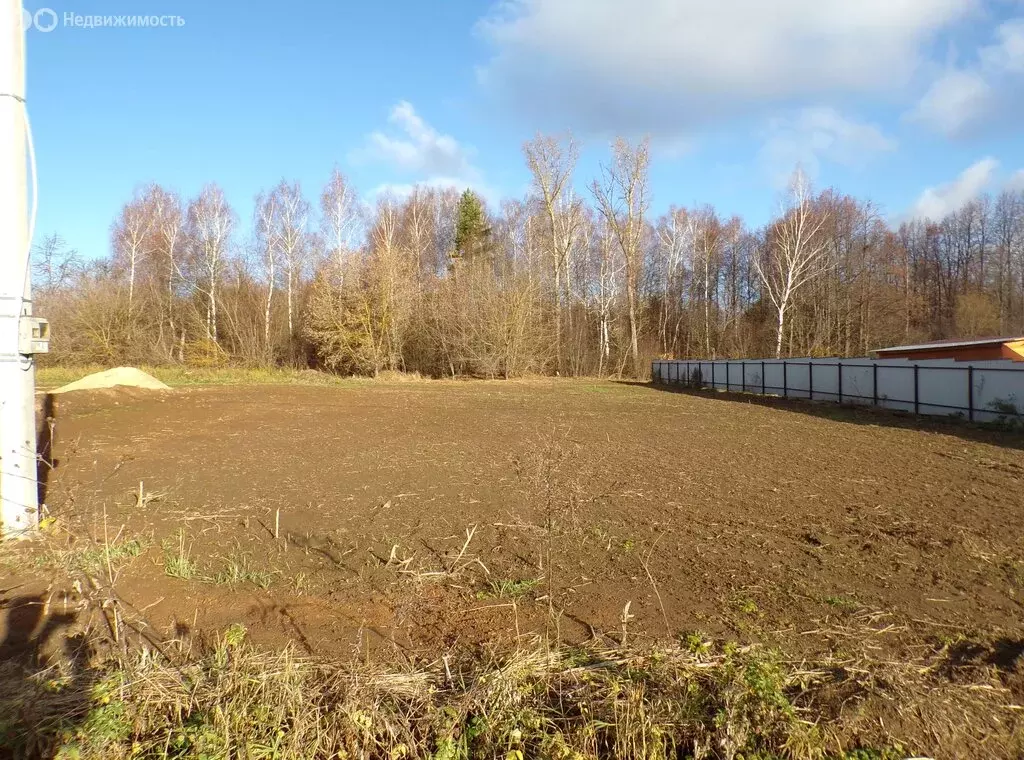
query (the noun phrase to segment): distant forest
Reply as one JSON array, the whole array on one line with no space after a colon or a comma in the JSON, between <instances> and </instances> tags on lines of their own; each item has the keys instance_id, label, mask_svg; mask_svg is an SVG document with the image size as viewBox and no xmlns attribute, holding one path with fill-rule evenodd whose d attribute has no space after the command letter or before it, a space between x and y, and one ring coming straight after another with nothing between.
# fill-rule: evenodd
<instances>
[{"instance_id":1,"label":"distant forest","mask_svg":"<svg viewBox=\"0 0 1024 760\"><path fill-rule=\"evenodd\" d=\"M812 187L798 170L784 205L766 227L754 229L709 207L674 207L657 218L650 213L648 144L617 140L605 166L583 195L576 192L577 149L571 138L538 136L522 148L533 182L530 195L490 208L471 191L418 185L405 196L385 195L365 203L337 168L315 198L286 180L256 197L254 218L241 221L216 183L189 200L157 184L138 189L113 222L110 255L86 262L56 234L33 249L36 312L53 325L52 352L44 361L68 364L170 364L316 367L349 375L401 371L437 376L511 377L532 374L644 376L654 357L856 356L881 346L932 339L1024 333L1024 190L977 198L943 219L907 221L893 230L870 201Z\"/></svg>"}]
</instances>

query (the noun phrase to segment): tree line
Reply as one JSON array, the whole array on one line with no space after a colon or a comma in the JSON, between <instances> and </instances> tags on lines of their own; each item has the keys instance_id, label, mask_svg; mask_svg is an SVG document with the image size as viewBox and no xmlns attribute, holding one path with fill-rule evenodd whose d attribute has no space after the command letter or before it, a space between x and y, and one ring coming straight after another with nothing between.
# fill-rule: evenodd
<instances>
[{"instance_id":1,"label":"tree line","mask_svg":"<svg viewBox=\"0 0 1024 760\"><path fill-rule=\"evenodd\" d=\"M314 200L295 182L284 181L257 196L252 220L242 221L215 183L188 200L155 183L138 189L112 224L110 255L86 262L56 234L44 239L33 251L36 310L53 324L52 361L69 364L292 365L367 376L400 370L434 376L514 377L529 374L644 376L653 357L855 356L894 343L1024 332L1024 190L980 197L942 219L887 224L874 204L828 189L817 192L797 170L785 202L770 223L753 229L737 217L723 217L713 207L673 207L657 217L650 210L648 142L619 140L586 193L578 193L577 147L571 137L538 136L522 146L533 184L529 194L489 208L475 192L419 185L405 195L382 194L369 204L337 168Z\"/></svg>"}]
</instances>

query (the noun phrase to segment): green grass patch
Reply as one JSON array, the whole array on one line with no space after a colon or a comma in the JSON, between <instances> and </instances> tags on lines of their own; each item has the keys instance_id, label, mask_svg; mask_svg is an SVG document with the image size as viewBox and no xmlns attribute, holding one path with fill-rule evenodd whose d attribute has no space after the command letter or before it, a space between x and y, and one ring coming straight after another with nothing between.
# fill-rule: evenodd
<instances>
[{"instance_id":1,"label":"green grass patch","mask_svg":"<svg viewBox=\"0 0 1024 760\"><path fill-rule=\"evenodd\" d=\"M824 598L825 603L833 607L846 611L853 611L861 608L858 602L850 598L837 595L832 595Z\"/></svg>"},{"instance_id":2,"label":"green grass patch","mask_svg":"<svg viewBox=\"0 0 1024 760\"><path fill-rule=\"evenodd\" d=\"M248 557L241 555L233 555L227 559L225 566L212 578L214 583L221 585L235 585L250 583L264 590L270 586L278 573L263 570L252 567Z\"/></svg>"},{"instance_id":3,"label":"green grass patch","mask_svg":"<svg viewBox=\"0 0 1024 760\"><path fill-rule=\"evenodd\" d=\"M179 531L177 541L168 541L164 543L164 572L169 577L189 581L193 580L208 583L231 586L249 583L265 590L273 583L278 573L257 568L252 565L249 557L240 553L235 553L224 559L224 565L216 572L211 574L210 570L203 570L192 556L191 546L186 544L185 531Z\"/></svg>"},{"instance_id":4,"label":"green grass patch","mask_svg":"<svg viewBox=\"0 0 1024 760\"><path fill-rule=\"evenodd\" d=\"M530 593L543 581L539 577L530 579L505 579L489 581L486 588L478 592L477 598L520 598Z\"/></svg>"},{"instance_id":5,"label":"green grass patch","mask_svg":"<svg viewBox=\"0 0 1024 760\"><path fill-rule=\"evenodd\" d=\"M165 541L164 548L164 571L167 576L183 580L201 579L199 573L197 562L191 556L191 547L186 547L184 531L179 531L177 545Z\"/></svg>"},{"instance_id":6,"label":"green grass patch","mask_svg":"<svg viewBox=\"0 0 1024 760\"><path fill-rule=\"evenodd\" d=\"M75 546L69 549L51 550L37 558L37 564L59 567L70 572L83 572L94 575L104 572L108 569L116 571L145 551L149 544L143 539L136 538L119 541L106 545Z\"/></svg>"}]
</instances>

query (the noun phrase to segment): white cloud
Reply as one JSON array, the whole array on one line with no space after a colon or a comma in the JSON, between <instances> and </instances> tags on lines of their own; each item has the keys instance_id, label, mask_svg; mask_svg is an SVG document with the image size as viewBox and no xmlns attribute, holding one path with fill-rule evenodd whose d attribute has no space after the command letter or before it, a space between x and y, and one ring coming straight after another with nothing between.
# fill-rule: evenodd
<instances>
[{"instance_id":1,"label":"white cloud","mask_svg":"<svg viewBox=\"0 0 1024 760\"><path fill-rule=\"evenodd\" d=\"M884 134L879 127L847 118L834 109L826 107L803 108L793 116L776 118L770 121L765 142L760 152L759 161L764 169L780 187L785 186L797 165L801 166L807 175L814 179L819 175L822 161L828 161L855 168L861 167L880 153L889 152L896 148L896 142Z\"/></svg>"},{"instance_id":2,"label":"white cloud","mask_svg":"<svg viewBox=\"0 0 1024 760\"><path fill-rule=\"evenodd\" d=\"M983 193L993 182L999 163L994 158L985 158L970 166L953 181L942 185L927 188L912 207L908 214L910 218L938 221L947 215L960 209Z\"/></svg>"},{"instance_id":3,"label":"white cloud","mask_svg":"<svg viewBox=\"0 0 1024 760\"><path fill-rule=\"evenodd\" d=\"M919 122L948 137L962 137L984 128L1002 124L1020 115L1020 92L1024 84L1024 17L1007 20L994 30L994 43L980 48L974 61L966 65L948 67L935 80L913 110L906 116L909 120Z\"/></svg>"},{"instance_id":4,"label":"white cloud","mask_svg":"<svg viewBox=\"0 0 1024 760\"><path fill-rule=\"evenodd\" d=\"M406 175L416 175L425 177L448 176L459 178L476 177L478 173L471 160L472 151L461 144L452 136L440 133L421 118L411 103L402 100L393 107L389 115L389 122L399 128L401 135L394 136L381 131L375 131L368 135L365 146L351 155L352 160L358 162L378 162L386 164Z\"/></svg>"},{"instance_id":5,"label":"white cloud","mask_svg":"<svg viewBox=\"0 0 1024 760\"><path fill-rule=\"evenodd\" d=\"M1010 73L1024 73L1024 18L1010 19L998 27L995 35L997 40L996 44L983 48L978 54L983 68L990 71L1002 71Z\"/></svg>"},{"instance_id":6,"label":"white cloud","mask_svg":"<svg viewBox=\"0 0 1024 760\"><path fill-rule=\"evenodd\" d=\"M919 121L948 136L956 136L964 133L991 111L994 101L994 90L981 74L975 71L950 70L937 79L921 99L910 115L911 120Z\"/></svg>"},{"instance_id":7,"label":"white cloud","mask_svg":"<svg viewBox=\"0 0 1024 760\"><path fill-rule=\"evenodd\" d=\"M382 182L371 191L371 197L378 197L389 193L398 198L408 198L416 185L461 190L472 188L489 201L498 197L497 193L484 182L482 171L472 162L474 151L451 136L441 133L422 118L411 103L402 100L391 109L388 121L400 131L400 135L389 134L379 130L371 132L366 138L364 146L350 154L349 159L355 163L381 164L386 172L398 175L400 180Z\"/></svg>"},{"instance_id":8,"label":"white cloud","mask_svg":"<svg viewBox=\"0 0 1024 760\"><path fill-rule=\"evenodd\" d=\"M500 98L553 126L600 134L645 132L672 137L716 120L825 95L838 96L895 91L909 83L923 61L925 48L935 35L984 0L673 0L505 0L491 16L480 22L477 29L493 50L491 58L478 72L481 83Z\"/></svg>"},{"instance_id":9,"label":"white cloud","mask_svg":"<svg viewBox=\"0 0 1024 760\"><path fill-rule=\"evenodd\" d=\"M1024 192L1024 168L1014 173L1007 182L1005 188L1008 190L1018 192Z\"/></svg>"}]
</instances>

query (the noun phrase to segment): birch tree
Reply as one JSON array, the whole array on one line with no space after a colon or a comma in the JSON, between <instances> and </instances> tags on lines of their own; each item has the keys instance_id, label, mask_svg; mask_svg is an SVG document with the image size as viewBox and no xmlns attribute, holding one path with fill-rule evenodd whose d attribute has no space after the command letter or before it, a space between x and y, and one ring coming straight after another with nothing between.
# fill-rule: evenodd
<instances>
[{"instance_id":1,"label":"birch tree","mask_svg":"<svg viewBox=\"0 0 1024 760\"><path fill-rule=\"evenodd\" d=\"M708 205L689 215L688 222L688 231L692 254L692 270L695 276L699 276L702 290L700 294L703 311L703 347L706 356L713 358L711 331L711 312L712 300L717 288L718 269L722 245L722 227L714 210Z\"/></svg>"},{"instance_id":2,"label":"birch tree","mask_svg":"<svg viewBox=\"0 0 1024 760\"><path fill-rule=\"evenodd\" d=\"M115 256L127 270L128 282L128 306L130 311L134 303L135 287L138 270L147 254L147 245L153 222L152 209L142 194L136 193L135 197L123 207L122 211L113 228L113 245Z\"/></svg>"},{"instance_id":3,"label":"birch tree","mask_svg":"<svg viewBox=\"0 0 1024 760\"><path fill-rule=\"evenodd\" d=\"M154 184L149 188L148 193L153 208L154 224L154 256L158 259L161 272L160 277L163 290L162 300L170 338L169 355L173 356L174 347L177 337L177 326L175 318L175 308L177 288L184 278L181 272L180 256L184 238L183 221L184 214L180 197L176 194ZM179 360L183 360L183 352L179 344ZM184 329L180 340L184 342ZM161 336L164 331L161 323Z\"/></svg>"},{"instance_id":4,"label":"birch tree","mask_svg":"<svg viewBox=\"0 0 1024 760\"><path fill-rule=\"evenodd\" d=\"M649 202L648 197L649 140L645 139L633 147L624 138L618 138L613 145L613 159L610 166L603 167L603 179L592 184L592 191L600 212L606 220L623 261L630 339L630 352L634 371L638 376L641 372L639 356L639 284L642 275L643 259L643 239L646 231L645 220Z\"/></svg>"},{"instance_id":5,"label":"birch tree","mask_svg":"<svg viewBox=\"0 0 1024 760\"><path fill-rule=\"evenodd\" d=\"M199 273L194 286L205 296L206 306L205 330L207 339L215 344L218 342L217 309L219 283L224 271L232 233L236 223L236 217L219 186L211 184L204 187L199 196L190 203L188 210L188 229L193 258Z\"/></svg>"},{"instance_id":6,"label":"birch tree","mask_svg":"<svg viewBox=\"0 0 1024 760\"><path fill-rule=\"evenodd\" d=\"M826 209L817 208L813 201L810 183L802 171L797 170L790 183L791 196L788 208L784 208L780 219L771 226L766 242L754 259L754 264L766 294L776 309L776 328L775 357L781 358L787 316L795 295L800 288L820 275L827 266L827 243L819 233L830 218Z\"/></svg>"},{"instance_id":7,"label":"birch tree","mask_svg":"<svg viewBox=\"0 0 1024 760\"><path fill-rule=\"evenodd\" d=\"M335 167L320 197L321 221L321 231L329 254L336 265L339 279L339 286L343 286L346 267L349 257L358 246L357 242L364 215L362 205L356 192L339 169Z\"/></svg>"},{"instance_id":8,"label":"birch tree","mask_svg":"<svg viewBox=\"0 0 1024 760\"><path fill-rule=\"evenodd\" d=\"M295 337L294 317L294 292L303 275L305 260L310 248L310 237L308 227L310 205L303 195L300 185L296 183L290 184L283 180L272 192L276 209L277 226L275 235L284 269L287 305L287 318L289 341Z\"/></svg>"},{"instance_id":9,"label":"birch tree","mask_svg":"<svg viewBox=\"0 0 1024 760\"><path fill-rule=\"evenodd\" d=\"M271 342L270 338L273 298L277 283L277 265L279 245L279 217L276 193L261 194L256 197L254 222L257 250L266 269L267 293L264 305L263 333L264 337L264 350L269 358L271 351Z\"/></svg>"},{"instance_id":10,"label":"birch tree","mask_svg":"<svg viewBox=\"0 0 1024 760\"><path fill-rule=\"evenodd\" d=\"M564 356L563 347L563 304L569 306L571 289L569 278L571 253L577 241L581 219L577 199L573 196L571 184L573 172L578 159L578 150L571 136L566 137L564 144L556 137L537 135L534 139L524 144L523 149L527 164L533 176L533 184L547 224L548 246L553 276L555 319L555 349L558 374L563 371Z\"/></svg>"},{"instance_id":11,"label":"birch tree","mask_svg":"<svg viewBox=\"0 0 1024 760\"><path fill-rule=\"evenodd\" d=\"M662 352L669 355L675 347L676 341L675 329L669 336L669 324L673 312L679 312L683 295L680 283L683 278L685 256L693 249L692 228L686 209L672 207L669 211L659 222L656 229L661 280L661 298L658 331Z\"/></svg>"},{"instance_id":12,"label":"birch tree","mask_svg":"<svg viewBox=\"0 0 1024 760\"><path fill-rule=\"evenodd\" d=\"M616 253L614 236L605 218L601 216L589 226L593 240L591 247L595 261L596 277L595 298L598 323L598 358L597 375L603 376L611 358L611 340L614 305L620 291L624 265Z\"/></svg>"}]
</instances>

